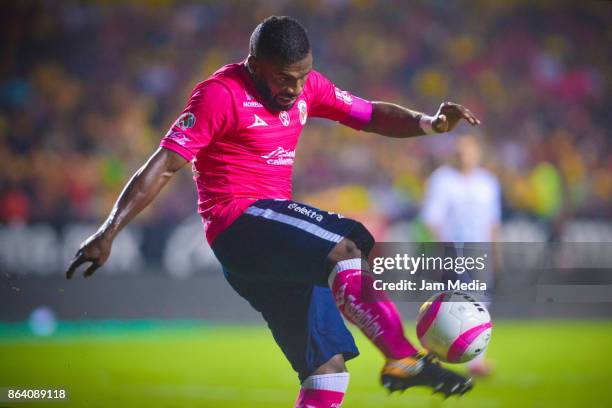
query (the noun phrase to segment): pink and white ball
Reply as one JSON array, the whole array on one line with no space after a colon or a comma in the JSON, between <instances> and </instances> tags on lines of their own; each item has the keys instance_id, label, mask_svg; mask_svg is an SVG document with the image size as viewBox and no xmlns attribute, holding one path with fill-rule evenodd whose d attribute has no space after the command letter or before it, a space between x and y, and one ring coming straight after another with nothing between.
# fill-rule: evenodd
<instances>
[{"instance_id":1,"label":"pink and white ball","mask_svg":"<svg viewBox=\"0 0 612 408\"><path fill-rule=\"evenodd\" d=\"M490 314L481 302L479 302L466 293L451 291L437 294L433 296L421 306L417 318L417 335L423 347L432 353L442 361L450 363L464 363L473 359L485 350L490 340L492 331L492 324Z\"/></svg>"}]
</instances>

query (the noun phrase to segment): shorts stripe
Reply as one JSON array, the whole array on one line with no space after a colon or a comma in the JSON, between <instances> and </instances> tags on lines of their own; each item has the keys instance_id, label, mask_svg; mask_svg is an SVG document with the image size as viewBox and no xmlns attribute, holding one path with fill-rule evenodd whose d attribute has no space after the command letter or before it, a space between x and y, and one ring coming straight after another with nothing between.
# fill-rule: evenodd
<instances>
[{"instance_id":1,"label":"shorts stripe","mask_svg":"<svg viewBox=\"0 0 612 408\"><path fill-rule=\"evenodd\" d=\"M309 233L318 237L332 242L339 243L343 238L343 236L336 234L310 222L294 217L274 211L270 209L264 209L254 206L250 206L244 213L260 217L290 225Z\"/></svg>"}]
</instances>

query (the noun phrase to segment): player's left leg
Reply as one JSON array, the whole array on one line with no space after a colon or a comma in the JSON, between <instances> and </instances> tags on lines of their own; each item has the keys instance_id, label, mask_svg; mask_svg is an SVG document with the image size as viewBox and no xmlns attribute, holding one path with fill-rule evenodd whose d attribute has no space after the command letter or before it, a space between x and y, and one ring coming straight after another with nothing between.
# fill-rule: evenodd
<instances>
[{"instance_id":1,"label":"player's left leg","mask_svg":"<svg viewBox=\"0 0 612 408\"><path fill-rule=\"evenodd\" d=\"M373 287L373 278L359 248L351 239L345 238L329 253L327 260L327 270L331 269L329 283L335 297L338 308L348 320L358 326L361 330L379 349L385 356L387 360L381 374L381 380L384 386L391 391L402 390L415 386L427 386L446 395L461 395L472 388L471 380L444 368L435 360L418 352L405 337L400 315L394 305L385 293L367 289Z\"/></svg>"},{"instance_id":2,"label":"player's left leg","mask_svg":"<svg viewBox=\"0 0 612 408\"><path fill-rule=\"evenodd\" d=\"M416 355L418 351L405 336L400 314L393 303L384 292L375 292L371 291L367 293L363 289L372 286L373 277L369 273L369 267L367 261L362 258L361 251L351 239L344 239L332 250L327 259L327 269L331 270L328 281L334 295L338 307L347 320L359 327L366 336L383 354L388 359L400 359Z\"/></svg>"}]
</instances>

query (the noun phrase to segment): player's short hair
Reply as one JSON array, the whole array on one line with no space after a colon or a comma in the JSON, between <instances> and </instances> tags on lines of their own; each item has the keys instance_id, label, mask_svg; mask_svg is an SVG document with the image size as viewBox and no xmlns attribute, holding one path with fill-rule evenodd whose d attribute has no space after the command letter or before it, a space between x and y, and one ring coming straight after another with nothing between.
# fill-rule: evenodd
<instances>
[{"instance_id":1,"label":"player's short hair","mask_svg":"<svg viewBox=\"0 0 612 408\"><path fill-rule=\"evenodd\" d=\"M301 60L307 56L310 51L310 44L305 28L296 20L287 16L270 16L263 20L254 30L250 38L250 47L249 51L251 55L257 58L269 58L284 64L291 64Z\"/></svg>"}]
</instances>

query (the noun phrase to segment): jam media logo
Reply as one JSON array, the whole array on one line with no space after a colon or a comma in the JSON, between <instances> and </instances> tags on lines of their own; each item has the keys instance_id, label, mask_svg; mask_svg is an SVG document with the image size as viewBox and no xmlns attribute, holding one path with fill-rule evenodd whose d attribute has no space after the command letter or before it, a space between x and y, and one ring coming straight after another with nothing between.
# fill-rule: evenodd
<instances>
[{"instance_id":1,"label":"jam media logo","mask_svg":"<svg viewBox=\"0 0 612 408\"><path fill-rule=\"evenodd\" d=\"M294 161L295 155L295 150L287 150L282 147L278 147L278 148L271 152L265 155L260 156L264 159L266 159L266 163L272 165L292 165Z\"/></svg>"},{"instance_id":2,"label":"jam media logo","mask_svg":"<svg viewBox=\"0 0 612 408\"><path fill-rule=\"evenodd\" d=\"M346 91L340 90L339 88L335 87L335 94L337 99L341 99L344 103L351 105L353 101L353 99L351 95Z\"/></svg>"},{"instance_id":3,"label":"jam media logo","mask_svg":"<svg viewBox=\"0 0 612 408\"><path fill-rule=\"evenodd\" d=\"M184 113L177 119L176 124L177 127L183 130L186 130L193 127L194 126L196 122L196 118L194 114L190 112L185 112L187 113Z\"/></svg>"},{"instance_id":4,"label":"jam media logo","mask_svg":"<svg viewBox=\"0 0 612 408\"><path fill-rule=\"evenodd\" d=\"M307 118L307 105L305 101L304 100L300 100L298 104L299 115L300 119L300 124L305 125Z\"/></svg>"},{"instance_id":5,"label":"jam media logo","mask_svg":"<svg viewBox=\"0 0 612 408\"><path fill-rule=\"evenodd\" d=\"M287 111L281 111L279 114L279 118L284 126L289 126L290 122L290 117Z\"/></svg>"}]
</instances>

